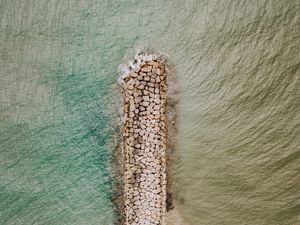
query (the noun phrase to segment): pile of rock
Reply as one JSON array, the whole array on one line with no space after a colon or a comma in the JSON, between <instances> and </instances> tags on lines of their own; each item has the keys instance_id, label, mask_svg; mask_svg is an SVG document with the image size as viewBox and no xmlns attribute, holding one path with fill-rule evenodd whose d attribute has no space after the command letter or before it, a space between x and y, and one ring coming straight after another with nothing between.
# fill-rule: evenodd
<instances>
[{"instance_id":1,"label":"pile of rock","mask_svg":"<svg viewBox=\"0 0 300 225\"><path fill-rule=\"evenodd\" d=\"M139 67L131 71L124 79L123 87L124 103L124 128L123 132L124 140L124 155L125 159L124 178L124 187L125 221L125 225L158 225L165 224L166 200L166 143L167 133L165 109L166 111L166 92L167 90L165 65L157 60L153 60L144 63Z\"/></svg>"}]
</instances>

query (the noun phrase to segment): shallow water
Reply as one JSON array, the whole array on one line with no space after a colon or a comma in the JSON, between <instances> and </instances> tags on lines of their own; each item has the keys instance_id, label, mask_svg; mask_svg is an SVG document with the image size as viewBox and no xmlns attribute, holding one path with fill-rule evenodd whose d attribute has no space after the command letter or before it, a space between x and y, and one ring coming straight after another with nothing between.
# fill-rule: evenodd
<instances>
[{"instance_id":1,"label":"shallow water","mask_svg":"<svg viewBox=\"0 0 300 225\"><path fill-rule=\"evenodd\" d=\"M178 143L175 179L176 203L184 224L223 225L257 225L300 224L299 162L300 130L299 78L300 56L299 1L210 1L80 1L4 1L0 1L0 131L1 135L0 200L1 224L115 224L117 218L112 200L112 181L109 169L112 137L114 133L114 100L117 69L127 51L139 46L149 46L167 53L171 62L176 66L179 87L178 122Z\"/></svg>"}]
</instances>

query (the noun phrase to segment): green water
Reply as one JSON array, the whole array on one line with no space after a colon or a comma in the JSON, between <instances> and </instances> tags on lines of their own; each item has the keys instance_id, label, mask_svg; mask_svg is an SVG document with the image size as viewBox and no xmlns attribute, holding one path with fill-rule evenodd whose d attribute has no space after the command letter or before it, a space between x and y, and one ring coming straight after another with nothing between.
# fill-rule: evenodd
<instances>
[{"instance_id":1,"label":"green water","mask_svg":"<svg viewBox=\"0 0 300 225\"><path fill-rule=\"evenodd\" d=\"M0 0L0 224L95 224L108 225L117 223L117 215L113 204L112 181L109 165L111 160L111 144L115 129L115 83L118 75L117 68L127 51L137 46L150 46L169 54L171 62L176 65L179 86L178 123L178 143L175 179L176 205L185 225L295 225L300 224L300 148L300 58L299 53L300 47L300 2L276 0L270 1L248 1L244 0L224 1L211 0L171 1L114 1L75 1L41 0L16 1Z\"/></svg>"}]
</instances>

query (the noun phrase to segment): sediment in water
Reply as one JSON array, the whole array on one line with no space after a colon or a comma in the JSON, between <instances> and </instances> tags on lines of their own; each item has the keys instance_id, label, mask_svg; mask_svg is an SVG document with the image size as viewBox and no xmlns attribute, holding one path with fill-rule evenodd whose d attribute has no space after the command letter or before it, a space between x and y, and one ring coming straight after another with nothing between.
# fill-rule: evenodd
<instances>
[{"instance_id":1,"label":"sediment in water","mask_svg":"<svg viewBox=\"0 0 300 225\"><path fill-rule=\"evenodd\" d=\"M165 217L167 209L167 192L170 192L167 187L167 141L168 137L167 130L167 118L166 114L167 106L167 74L166 65L161 61L150 56L140 56L130 68L127 72L122 75L120 82L122 86L123 100L123 128L122 132L123 138L123 174L124 178L123 191L123 215L123 224L127 225L131 224L142 225L161 225L165 224Z\"/></svg>"}]
</instances>

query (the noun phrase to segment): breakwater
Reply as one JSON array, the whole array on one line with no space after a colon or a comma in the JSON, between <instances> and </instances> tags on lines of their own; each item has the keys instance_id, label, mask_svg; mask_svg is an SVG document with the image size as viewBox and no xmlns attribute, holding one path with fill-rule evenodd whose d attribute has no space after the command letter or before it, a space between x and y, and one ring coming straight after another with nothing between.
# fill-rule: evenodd
<instances>
[{"instance_id":1,"label":"breakwater","mask_svg":"<svg viewBox=\"0 0 300 225\"><path fill-rule=\"evenodd\" d=\"M154 224L158 225L165 224L167 181L166 163L167 129L166 104L167 97L166 66L160 60L154 60L150 59L135 63L135 68L130 68L126 75L122 77L123 103L123 134L124 180L123 198L124 204L124 224L140 224L147 225Z\"/></svg>"}]
</instances>

